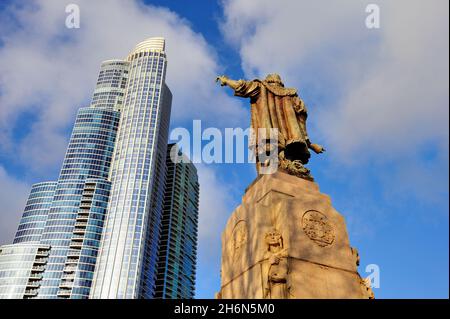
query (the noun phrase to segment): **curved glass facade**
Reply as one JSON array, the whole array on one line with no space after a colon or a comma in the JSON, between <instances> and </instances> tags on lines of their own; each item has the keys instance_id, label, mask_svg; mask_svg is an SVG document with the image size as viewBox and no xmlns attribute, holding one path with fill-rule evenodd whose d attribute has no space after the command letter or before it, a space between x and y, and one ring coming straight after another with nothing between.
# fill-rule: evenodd
<instances>
[{"instance_id":1,"label":"curved glass facade","mask_svg":"<svg viewBox=\"0 0 450 319\"><path fill-rule=\"evenodd\" d=\"M83 237L87 234L75 234L79 212L82 208L86 185L88 179L100 179L106 181L109 173L109 167L111 162L120 113L111 109L87 107L79 110L57 184L53 201L42 236L41 243L46 244L52 247L47 266L43 276L42 284L39 291L38 298L71 297L71 293L67 293L67 282L61 280L68 262L72 261L68 256L74 238ZM90 266L85 266L90 273L94 271L95 259ZM90 289L86 289L83 293L76 295L87 297ZM107 196L101 205L106 206ZM77 262L71 265L77 267Z\"/></svg>"},{"instance_id":2,"label":"curved glass facade","mask_svg":"<svg viewBox=\"0 0 450 319\"><path fill-rule=\"evenodd\" d=\"M164 38L153 38L139 44L127 59L130 64L125 98L110 177L111 183L111 193L99 257L91 297L96 298L129 298L152 297L154 289L160 221L162 210L162 197L165 177L164 166L171 101L171 94L164 82L166 70L166 56L164 50Z\"/></svg>"},{"instance_id":3,"label":"curved glass facade","mask_svg":"<svg viewBox=\"0 0 450 319\"><path fill-rule=\"evenodd\" d=\"M14 239L13 243L39 242L46 222L48 213L53 200L57 182L43 182L32 185L32 187L20 223Z\"/></svg>"},{"instance_id":4,"label":"curved glass facade","mask_svg":"<svg viewBox=\"0 0 450 319\"><path fill-rule=\"evenodd\" d=\"M87 298L89 295L99 247L100 243L109 195L110 189L110 182L100 179L87 179L84 186L80 202L80 207L77 214L70 244L58 292L59 297L69 297L74 299Z\"/></svg>"},{"instance_id":5,"label":"curved glass facade","mask_svg":"<svg viewBox=\"0 0 450 319\"><path fill-rule=\"evenodd\" d=\"M92 99L91 106L94 107L113 108L120 111L122 109L125 89L127 81L129 64L127 61L119 60L109 60L102 63Z\"/></svg>"}]
</instances>

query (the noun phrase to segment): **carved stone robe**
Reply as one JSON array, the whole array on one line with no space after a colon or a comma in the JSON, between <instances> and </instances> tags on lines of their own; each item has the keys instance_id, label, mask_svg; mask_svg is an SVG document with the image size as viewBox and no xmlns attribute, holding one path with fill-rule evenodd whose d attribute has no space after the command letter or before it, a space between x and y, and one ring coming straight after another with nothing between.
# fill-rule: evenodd
<instances>
[{"instance_id":1,"label":"carved stone robe","mask_svg":"<svg viewBox=\"0 0 450 319\"><path fill-rule=\"evenodd\" d=\"M307 134L306 127L307 110L303 101L299 97L295 88L286 88L282 86L257 79L251 81L239 80L239 85L235 90L235 96L250 98L251 106L251 127L257 135L259 128L278 128L278 148L279 152L284 151L287 159L294 160L300 160L304 165L308 162L310 155L308 148L309 139ZM256 141L252 141L250 147L254 146L259 137L255 136Z\"/></svg>"},{"instance_id":2,"label":"carved stone robe","mask_svg":"<svg viewBox=\"0 0 450 319\"><path fill-rule=\"evenodd\" d=\"M268 251L264 256L266 260L262 265L263 285L263 289L264 299L288 299L290 296L289 290L290 290L288 274L289 272L288 258L287 249L285 248L275 253ZM271 263L271 257L276 257L279 261L275 263Z\"/></svg>"}]
</instances>

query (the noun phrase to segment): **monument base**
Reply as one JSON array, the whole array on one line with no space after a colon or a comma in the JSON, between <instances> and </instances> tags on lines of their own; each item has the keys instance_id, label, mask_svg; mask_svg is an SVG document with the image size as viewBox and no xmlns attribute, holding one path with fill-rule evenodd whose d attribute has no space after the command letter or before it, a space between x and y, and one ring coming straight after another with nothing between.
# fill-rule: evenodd
<instances>
[{"instance_id":1,"label":"monument base","mask_svg":"<svg viewBox=\"0 0 450 319\"><path fill-rule=\"evenodd\" d=\"M374 298L370 288L357 272L358 257L356 250L350 247L344 219L332 206L329 196L320 193L316 183L283 173L278 172L270 175L261 175L248 187L240 205L232 214L222 235L221 291L217 294L217 298L229 299L240 298L248 299L331 298Z\"/></svg>"}]
</instances>

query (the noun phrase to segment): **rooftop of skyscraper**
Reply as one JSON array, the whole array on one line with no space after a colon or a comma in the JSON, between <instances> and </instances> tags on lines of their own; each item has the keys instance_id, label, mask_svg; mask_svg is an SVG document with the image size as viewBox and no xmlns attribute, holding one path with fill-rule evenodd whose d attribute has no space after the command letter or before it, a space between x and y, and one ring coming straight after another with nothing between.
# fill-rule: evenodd
<instances>
[{"instance_id":1,"label":"rooftop of skyscraper","mask_svg":"<svg viewBox=\"0 0 450 319\"><path fill-rule=\"evenodd\" d=\"M163 37L151 37L137 44L133 50L133 51L129 53L131 54L137 53L149 50L153 50L164 51L165 49L165 38Z\"/></svg>"}]
</instances>

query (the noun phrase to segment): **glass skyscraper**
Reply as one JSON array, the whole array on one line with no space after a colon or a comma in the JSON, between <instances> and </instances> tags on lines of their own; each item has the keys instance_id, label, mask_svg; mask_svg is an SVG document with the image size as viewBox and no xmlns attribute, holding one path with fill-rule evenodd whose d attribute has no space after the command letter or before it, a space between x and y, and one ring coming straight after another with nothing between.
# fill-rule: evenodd
<instances>
[{"instance_id":1,"label":"glass skyscraper","mask_svg":"<svg viewBox=\"0 0 450 319\"><path fill-rule=\"evenodd\" d=\"M166 158L172 95L165 82L167 63L164 38L149 38L138 44L125 60L107 60L102 63L90 106L79 109L58 180L38 183L33 185L13 244L0 247L0 298L153 298L157 295L157 271L163 271L168 286L184 287L168 291L161 298L191 298L194 292L198 198L198 183L195 168L192 164L176 168L170 165L167 173ZM169 237L185 252L175 256L159 251L161 228L166 231L166 220L172 220L176 214L185 223L182 236L175 235L174 227ZM167 200L170 196L166 184L167 174L174 191L186 184L189 194L181 193L184 212L175 208L178 196L174 196L169 208ZM157 257L167 260L167 271L162 269ZM180 275L170 282L175 268L180 269ZM162 241L167 248L167 235L162 235Z\"/></svg>"},{"instance_id":2,"label":"glass skyscraper","mask_svg":"<svg viewBox=\"0 0 450 319\"><path fill-rule=\"evenodd\" d=\"M195 293L196 260L197 254L197 236L199 205L199 187L197 170L190 160L183 154L176 144L169 144L166 161L167 167L167 172L162 223L161 239L160 244L155 298L170 299L184 299L193 298Z\"/></svg>"},{"instance_id":3,"label":"glass skyscraper","mask_svg":"<svg viewBox=\"0 0 450 319\"><path fill-rule=\"evenodd\" d=\"M111 183L111 193L100 252L91 294L91 298L150 298L154 296L156 273L156 268L165 178L165 161L171 106L171 93L165 83L167 61L165 51L165 42L163 38L152 38L138 44L128 56L129 74L123 108L110 177Z\"/></svg>"}]
</instances>

